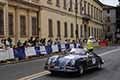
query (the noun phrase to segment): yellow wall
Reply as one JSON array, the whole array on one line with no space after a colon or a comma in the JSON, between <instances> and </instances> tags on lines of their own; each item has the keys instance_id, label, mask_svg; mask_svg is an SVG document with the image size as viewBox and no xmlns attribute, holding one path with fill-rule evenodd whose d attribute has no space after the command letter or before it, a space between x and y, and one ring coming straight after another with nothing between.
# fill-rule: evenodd
<instances>
[{"instance_id":1,"label":"yellow wall","mask_svg":"<svg viewBox=\"0 0 120 80\"><path fill-rule=\"evenodd\" d=\"M60 7L56 7L56 0L52 0L52 3L50 4L47 3L47 0L41 0L42 9L41 10L41 31L42 35L41 33L42 38L49 38L48 35L48 20L49 18L53 20L53 39L57 38L57 34L56 30L57 32L56 26L57 28L57 21L58 19L61 23L61 36L62 34L61 38L64 40L65 39L64 36L64 22L66 21L68 24L68 28L69 26L68 31L68 38L71 40L70 33L71 33L70 30L70 23L73 23L74 27L74 38L72 38L73 39L75 39L75 28L76 30L75 21L75 13L74 6L76 5L73 5L73 12L69 12L69 11L64 9L63 7L64 3L63 5L63 0L60 0ZM93 19L94 18L90 18L89 23L88 25L87 23L87 27L88 27L92 28L91 27L99 29L99 31L101 31L103 26L101 21ZM78 4L78 15L77 13L78 17L77 22L79 25L79 38L81 38L80 35L80 28L82 24L83 26L82 20L83 22L82 18L82 14L81 16L80 13L79 9L80 11L79 6ZM95 7L102 11L102 6L101 6L96 2L93 0L85 0L88 2L86 3L89 3L93 5ZM84 32L84 26L83 28L83 35L82 39L85 38L84 35L85 37ZM92 34L91 32L91 28L90 31L91 35ZM97 39L99 38L97 37L96 37ZM91 7L90 10L91 12ZM82 0L84 1L86 1L84 0ZM86 7L88 7L87 5ZM99 36L101 36L100 34ZM84 4L83 5L84 7Z\"/></svg>"},{"instance_id":2,"label":"yellow wall","mask_svg":"<svg viewBox=\"0 0 120 80\"><path fill-rule=\"evenodd\" d=\"M31 5L23 4L13 1L8 1L8 3L4 4L7 6L3 6L5 14L4 12L4 14L5 34L5 38L9 36L8 33L8 15L7 17L8 13L9 12L13 13L13 19L14 25L13 23L14 29L14 34L13 38L15 41L19 40L19 39L23 41L27 39L32 36L32 29L31 16L35 16L39 18L40 34L39 36L42 38L44 38L49 39L48 34L48 20L49 18L53 20L53 38L52 38L54 41L56 37L57 39L57 20L59 20L61 24L61 39L64 40L67 38L64 38L64 22L67 22L68 30L68 35L67 39L76 39L75 30L76 30L75 15L75 8L74 10L75 5L73 5L73 11L71 12L68 11L68 6L69 6L67 3L67 9L66 11L63 7L63 0L60 0L60 7L56 7L56 0L52 0L52 4L48 4L47 1L48 0L40 0L40 1L39 5L35 5L38 7L34 7L32 3L31 4ZM20 20L19 22L20 15L22 15L26 16L26 29L27 35L24 37L20 37ZM98 28L101 32L103 26L101 21L90 18L89 23L88 25L87 23L87 27L90 27L90 32L92 27L94 28ZM80 37L81 33L80 27L83 26L83 22L82 15L80 15L80 5L78 5L78 14L77 22L79 26L79 38L83 39L85 38L84 31L84 26L82 31L83 34L83 36L82 38ZM93 0L85 0L97 8L102 11L102 7L97 3ZM71 23L73 23L74 29L74 36L75 37L71 38ZM39 12L39 16L37 15ZM73 3L75 3L74 1ZM92 33L91 31L90 33ZM101 33L100 31L99 33ZM100 34L99 36L101 36ZM91 12L91 9L90 10Z\"/></svg>"},{"instance_id":3,"label":"yellow wall","mask_svg":"<svg viewBox=\"0 0 120 80\"><path fill-rule=\"evenodd\" d=\"M31 9L32 10L29 9L19 8L9 5L8 8L8 12L13 13L13 18L14 22L13 20L14 24L13 22L14 29L14 33L13 40L17 41L18 40L22 40L23 42L28 39L28 38L32 36L32 22L31 24L32 20L31 22L31 17L37 17L37 11L35 11ZM20 16L23 15L26 17L26 36L25 37L21 37L20 34Z\"/></svg>"}]
</instances>

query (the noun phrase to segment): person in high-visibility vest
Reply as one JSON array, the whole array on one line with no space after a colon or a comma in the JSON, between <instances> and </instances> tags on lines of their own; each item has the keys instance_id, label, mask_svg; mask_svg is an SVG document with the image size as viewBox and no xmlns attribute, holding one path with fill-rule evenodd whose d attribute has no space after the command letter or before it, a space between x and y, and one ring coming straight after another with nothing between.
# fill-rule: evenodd
<instances>
[{"instance_id":1,"label":"person in high-visibility vest","mask_svg":"<svg viewBox=\"0 0 120 80\"><path fill-rule=\"evenodd\" d=\"M94 48L93 41L94 37L92 36L90 36L87 42L87 48L89 52L92 52Z\"/></svg>"}]
</instances>

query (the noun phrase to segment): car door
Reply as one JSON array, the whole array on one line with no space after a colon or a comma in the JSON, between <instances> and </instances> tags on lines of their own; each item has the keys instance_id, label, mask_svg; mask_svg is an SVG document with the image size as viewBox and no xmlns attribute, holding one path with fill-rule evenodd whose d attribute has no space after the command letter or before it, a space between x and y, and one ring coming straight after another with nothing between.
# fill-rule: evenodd
<instances>
[{"instance_id":1,"label":"car door","mask_svg":"<svg viewBox=\"0 0 120 80\"><path fill-rule=\"evenodd\" d=\"M88 57L87 61L88 67L91 67L96 65L96 58L93 53L89 52L91 53L88 53Z\"/></svg>"}]
</instances>

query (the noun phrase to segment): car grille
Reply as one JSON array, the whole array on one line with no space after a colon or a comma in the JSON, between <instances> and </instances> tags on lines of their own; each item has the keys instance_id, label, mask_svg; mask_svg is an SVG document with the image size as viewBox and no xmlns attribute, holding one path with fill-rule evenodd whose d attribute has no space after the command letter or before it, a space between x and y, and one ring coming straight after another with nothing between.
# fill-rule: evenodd
<instances>
[{"instance_id":1,"label":"car grille","mask_svg":"<svg viewBox=\"0 0 120 80\"><path fill-rule=\"evenodd\" d=\"M68 63L70 60L66 59L58 59L55 64L56 66L65 67Z\"/></svg>"}]
</instances>

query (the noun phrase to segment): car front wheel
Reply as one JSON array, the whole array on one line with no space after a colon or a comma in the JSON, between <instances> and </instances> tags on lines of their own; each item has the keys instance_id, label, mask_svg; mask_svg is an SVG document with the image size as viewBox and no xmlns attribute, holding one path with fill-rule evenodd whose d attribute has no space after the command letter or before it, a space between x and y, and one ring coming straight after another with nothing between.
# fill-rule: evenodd
<instances>
[{"instance_id":1,"label":"car front wheel","mask_svg":"<svg viewBox=\"0 0 120 80\"><path fill-rule=\"evenodd\" d=\"M83 75L84 74L84 70L83 66L79 66L79 71L80 75Z\"/></svg>"},{"instance_id":2,"label":"car front wheel","mask_svg":"<svg viewBox=\"0 0 120 80\"><path fill-rule=\"evenodd\" d=\"M57 73L54 71L50 71L52 75L55 75Z\"/></svg>"},{"instance_id":3,"label":"car front wheel","mask_svg":"<svg viewBox=\"0 0 120 80\"><path fill-rule=\"evenodd\" d=\"M103 65L99 62L97 66L98 69L102 69L103 67Z\"/></svg>"}]
</instances>

